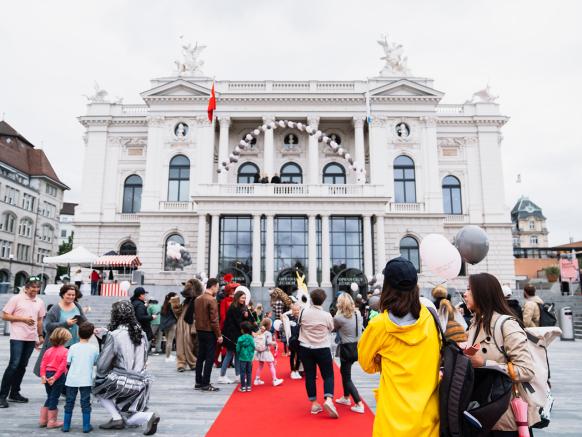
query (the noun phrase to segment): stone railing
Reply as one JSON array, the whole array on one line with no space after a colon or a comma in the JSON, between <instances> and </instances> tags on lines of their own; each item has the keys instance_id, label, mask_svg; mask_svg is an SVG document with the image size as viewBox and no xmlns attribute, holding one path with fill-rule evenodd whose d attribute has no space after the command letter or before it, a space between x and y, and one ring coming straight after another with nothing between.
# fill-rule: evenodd
<instances>
[{"instance_id":1,"label":"stone railing","mask_svg":"<svg viewBox=\"0 0 582 437\"><path fill-rule=\"evenodd\" d=\"M424 212L425 208L424 203L401 203L391 202L389 205L389 212L394 213L419 213Z\"/></svg>"},{"instance_id":2,"label":"stone railing","mask_svg":"<svg viewBox=\"0 0 582 437\"><path fill-rule=\"evenodd\" d=\"M192 202L188 201L159 201L159 209L162 211L188 211L192 210Z\"/></svg>"},{"instance_id":3,"label":"stone railing","mask_svg":"<svg viewBox=\"0 0 582 437\"><path fill-rule=\"evenodd\" d=\"M453 224L464 223L468 223L468 215L462 214L450 214L445 216L445 224Z\"/></svg>"},{"instance_id":4,"label":"stone railing","mask_svg":"<svg viewBox=\"0 0 582 437\"><path fill-rule=\"evenodd\" d=\"M291 81L289 82L273 82L272 87L273 91L289 91L287 90L296 91L310 91L310 82L299 82Z\"/></svg>"},{"instance_id":5,"label":"stone railing","mask_svg":"<svg viewBox=\"0 0 582 437\"><path fill-rule=\"evenodd\" d=\"M123 105L122 108L122 112L125 114L144 114L148 112L148 107L145 105L133 104L129 104L127 105Z\"/></svg>"},{"instance_id":6,"label":"stone railing","mask_svg":"<svg viewBox=\"0 0 582 437\"><path fill-rule=\"evenodd\" d=\"M385 197L383 186L375 185L346 184L338 185L315 185L293 184L213 184L198 186L198 193L196 197L242 196L255 197Z\"/></svg>"},{"instance_id":7,"label":"stone railing","mask_svg":"<svg viewBox=\"0 0 582 437\"><path fill-rule=\"evenodd\" d=\"M116 221L119 222L139 222L139 218L138 214L132 213L117 213L116 216Z\"/></svg>"},{"instance_id":8,"label":"stone railing","mask_svg":"<svg viewBox=\"0 0 582 437\"><path fill-rule=\"evenodd\" d=\"M259 82L247 81L239 81L235 82L229 82L228 87L229 91L256 91L265 90L267 84L263 81Z\"/></svg>"},{"instance_id":9,"label":"stone railing","mask_svg":"<svg viewBox=\"0 0 582 437\"><path fill-rule=\"evenodd\" d=\"M436 112L440 114L460 114L464 113L464 109L463 105L447 104L441 104L443 105L438 105L436 108Z\"/></svg>"},{"instance_id":10,"label":"stone railing","mask_svg":"<svg viewBox=\"0 0 582 437\"><path fill-rule=\"evenodd\" d=\"M355 86L354 82L343 82L328 81L324 82L317 82L317 91L351 91L355 90Z\"/></svg>"}]
</instances>

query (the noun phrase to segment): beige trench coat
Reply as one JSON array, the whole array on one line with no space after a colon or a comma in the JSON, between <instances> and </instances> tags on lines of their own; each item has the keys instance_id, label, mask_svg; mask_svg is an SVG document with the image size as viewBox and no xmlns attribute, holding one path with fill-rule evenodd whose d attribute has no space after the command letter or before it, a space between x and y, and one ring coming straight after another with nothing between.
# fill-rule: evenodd
<instances>
[{"instance_id":1,"label":"beige trench coat","mask_svg":"<svg viewBox=\"0 0 582 437\"><path fill-rule=\"evenodd\" d=\"M527 337L525 332L516 320L511 319L503 324L503 346L515 370L517 381L524 382L530 381L534 375L534 367L531 355L527 346ZM491 334L488 334L482 326L479 330L478 337L474 339L477 328L474 317L468 332L469 344L480 343L480 349L479 353L485 358L486 362L485 366L499 369L508 375L507 361L504 355L497 347L493 338L495 324L500 315L494 312L491 322ZM507 431L517 431L517 426L510 406L493 428L494 430ZM540 421L540 417L535 406L528 407L528 423L531 425ZM500 337L498 334L498 342Z\"/></svg>"}]
</instances>

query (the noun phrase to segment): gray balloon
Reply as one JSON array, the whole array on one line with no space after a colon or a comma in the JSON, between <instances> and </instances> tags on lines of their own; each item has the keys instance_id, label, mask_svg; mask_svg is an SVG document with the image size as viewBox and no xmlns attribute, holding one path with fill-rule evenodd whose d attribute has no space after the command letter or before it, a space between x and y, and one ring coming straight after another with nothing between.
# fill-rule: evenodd
<instances>
[{"instance_id":1,"label":"gray balloon","mask_svg":"<svg viewBox=\"0 0 582 437\"><path fill-rule=\"evenodd\" d=\"M458 232L455 238L454 243L464 261L470 264L477 264L485 258L489 249L489 241L486 232L478 226L474 225L467 225Z\"/></svg>"}]
</instances>

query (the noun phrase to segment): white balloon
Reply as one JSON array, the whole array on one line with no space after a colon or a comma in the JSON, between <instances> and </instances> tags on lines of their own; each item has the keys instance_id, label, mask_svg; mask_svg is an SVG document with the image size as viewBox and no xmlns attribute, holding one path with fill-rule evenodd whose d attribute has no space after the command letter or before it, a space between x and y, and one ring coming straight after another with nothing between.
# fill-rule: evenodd
<instances>
[{"instance_id":1,"label":"white balloon","mask_svg":"<svg viewBox=\"0 0 582 437\"><path fill-rule=\"evenodd\" d=\"M301 131L303 130L303 124L299 122L296 125L297 129Z\"/></svg>"},{"instance_id":2,"label":"white balloon","mask_svg":"<svg viewBox=\"0 0 582 437\"><path fill-rule=\"evenodd\" d=\"M357 283L353 282L350 285L350 287L351 291L356 292L359 290L359 287Z\"/></svg>"},{"instance_id":3,"label":"white balloon","mask_svg":"<svg viewBox=\"0 0 582 437\"><path fill-rule=\"evenodd\" d=\"M260 135L261 131L259 129L255 129L253 132L254 135L256 136Z\"/></svg>"},{"instance_id":4,"label":"white balloon","mask_svg":"<svg viewBox=\"0 0 582 437\"><path fill-rule=\"evenodd\" d=\"M339 147L337 150L337 154L341 156L344 155L345 151L343 148Z\"/></svg>"},{"instance_id":5,"label":"white balloon","mask_svg":"<svg viewBox=\"0 0 582 437\"><path fill-rule=\"evenodd\" d=\"M345 159L349 161L350 161L351 157L352 156L348 153L345 153Z\"/></svg>"},{"instance_id":6,"label":"white balloon","mask_svg":"<svg viewBox=\"0 0 582 437\"><path fill-rule=\"evenodd\" d=\"M128 292L131 284L130 283L130 282L126 280L127 281L122 281L120 284L120 289L125 292Z\"/></svg>"},{"instance_id":7,"label":"white balloon","mask_svg":"<svg viewBox=\"0 0 582 437\"><path fill-rule=\"evenodd\" d=\"M291 121L287 121L289 122L287 123L289 128L294 128L295 126L295 122Z\"/></svg>"},{"instance_id":8,"label":"white balloon","mask_svg":"<svg viewBox=\"0 0 582 437\"><path fill-rule=\"evenodd\" d=\"M240 154L241 150L242 149L238 146L234 146L236 147L234 148L233 153L238 154Z\"/></svg>"},{"instance_id":9,"label":"white balloon","mask_svg":"<svg viewBox=\"0 0 582 437\"><path fill-rule=\"evenodd\" d=\"M278 123L279 126L283 128L286 126L286 122L282 120L279 120Z\"/></svg>"},{"instance_id":10,"label":"white balloon","mask_svg":"<svg viewBox=\"0 0 582 437\"><path fill-rule=\"evenodd\" d=\"M328 136L324 135L323 134L322 140L323 142L328 143L330 142L330 138Z\"/></svg>"},{"instance_id":11,"label":"white balloon","mask_svg":"<svg viewBox=\"0 0 582 437\"><path fill-rule=\"evenodd\" d=\"M318 137L323 135L322 131L321 130L317 130L315 134L317 135L315 136L319 136Z\"/></svg>"},{"instance_id":12,"label":"white balloon","mask_svg":"<svg viewBox=\"0 0 582 437\"><path fill-rule=\"evenodd\" d=\"M330 141L330 143L329 144L332 149L336 149L340 146L334 141Z\"/></svg>"},{"instance_id":13,"label":"white balloon","mask_svg":"<svg viewBox=\"0 0 582 437\"><path fill-rule=\"evenodd\" d=\"M424 266L430 271L437 276L449 280L458 276L461 266L461 257L457 249L443 236L439 234L429 234L423 238L420 244L420 256Z\"/></svg>"},{"instance_id":14,"label":"white balloon","mask_svg":"<svg viewBox=\"0 0 582 437\"><path fill-rule=\"evenodd\" d=\"M270 122L267 127L269 128L276 129L276 123L274 122Z\"/></svg>"},{"instance_id":15,"label":"white balloon","mask_svg":"<svg viewBox=\"0 0 582 437\"><path fill-rule=\"evenodd\" d=\"M264 125L260 126L260 128L263 132L267 130L267 126L266 124L262 124Z\"/></svg>"},{"instance_id":16,"label":"white balloon","mask_svg":"<svg viewBox=\"0 0 582 437\"><path fill-rule=\"evenodd\" d=\"M251 294L249 289L245 286L241 286L243 285L239 286L235 289L235 293L239 291L243 291L246 297L246 299L245 304L248 306L251 300Z\"/></svg>"},{"instance_id":17,"label":"white balloon","mask_svg":"<svg viewBox=\"0 0 582 437\"><path fill-rule=\"evenodd\" d=\"M305 131L310 134L312 134L314 130L313 129L312 127L308 125L308 126L305 127Z\"/></svg>"},{"instance_id":18,"label":"white balloon","mask_svg":"<svg viewBox=\"0 0 582 437\"><path fill-rule=\"evenodd\" d=\"M253 136L250 134L248 134L245 136L245 140L250 142L251 140L252 142Z\"/></svg>"}]
</instances>

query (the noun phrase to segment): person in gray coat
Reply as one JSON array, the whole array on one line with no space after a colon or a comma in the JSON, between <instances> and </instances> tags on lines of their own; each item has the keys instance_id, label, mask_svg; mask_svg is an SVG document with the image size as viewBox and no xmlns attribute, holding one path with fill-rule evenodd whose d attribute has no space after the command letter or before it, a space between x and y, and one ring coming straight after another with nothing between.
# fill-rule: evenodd
<instances>
[{"instance_id":1,"label":"person in gray coat","mask_svg":"<svg viewBox=\"0 0 582 437\"><path fill-rule=\"evenodd\" d=\"M49 338L54 330L59 327L67 329L72 334L72 339L65 345L67 348L79 341L78 330L78 326L87 320L82 308L77 301L77 289L75 285L71 284L66 284L61 287L59 294L61 299L58 304L53 305L47 313L43 323L43 327L45 332L45 339L34 368L34 374L40 378L40 366L45 352L50 346Z\"/></svg>"}]
</instances>

